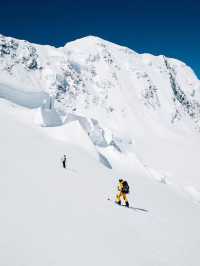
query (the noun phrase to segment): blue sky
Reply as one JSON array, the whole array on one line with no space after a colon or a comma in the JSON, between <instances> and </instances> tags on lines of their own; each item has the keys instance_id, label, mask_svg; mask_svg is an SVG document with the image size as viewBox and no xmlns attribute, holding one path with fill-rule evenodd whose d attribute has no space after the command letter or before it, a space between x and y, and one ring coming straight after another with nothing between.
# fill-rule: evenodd
<instances>
[{"instance_id":1,"label":"blue sky","mask_svg":"<svg viewBox=\"0 0 200 266\"><path fill-rule=\"evenodd\" d=\"M154 54L164 54L167 56L177 58L185 62L192 67L200 79L200 1L189 0L175 1L170 0L166 1L123 0L119 1L115 0L96 0L91 1L87 0L77 0L69 1L59 0L53 1L39 0L14 0L9 1L1 1L0 6L0 33L5 35L28 40L32 42L43 44L50 44L56 46L63 46L66 42L89 35L95 35L110 41L127 46L140 53L147 52Z\"/></svg>"}]
</instances>

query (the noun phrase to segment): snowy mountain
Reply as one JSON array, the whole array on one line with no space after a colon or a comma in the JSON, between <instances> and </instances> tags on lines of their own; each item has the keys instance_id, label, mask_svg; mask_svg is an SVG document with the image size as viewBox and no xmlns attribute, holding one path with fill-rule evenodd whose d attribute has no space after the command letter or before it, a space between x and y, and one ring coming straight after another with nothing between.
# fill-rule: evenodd
<instances>
[{"instance_id":1,"label":"snowy mountain","mask_svg":"<svg viewBox=\"0 0 200 266\"><path fill-rule=\"evenodd\" d=\"M0 36L0 97L29 108L42 108L37 116L38 124L45 126L58 126L74 120L78 121L90 137L93 143L99 147L114 147L119 151L137 153L144 163L169 174L171 179L175 179L175 184L186 159L190 167L186 166L181 176L181 184L189 186L195 183L200 190L199 171L188 171L187 169L196 169L196 158L190 163L191 154L196 148L196 137L199 143L200 119L200 82L190 68L180 61L162 56L155 56L147 54L139 54L127 48L116 45L96 37L90 36L67 44L63 47L59 48L38 45L8 37ZM55 106L54 111L48 112L48 106ZM160 148L152 155L149 150ZM182 141L179 147L173 147ZM191 136L196 135L194 142ZM188 142L191 142L188 149ZM175 161L176 165L172 167Z\"/></svg>"},{"instance_id":2,"label":"snowy mountain","mask_svg":"<svg viewBox=\"0 0 200 266\"><path fill-rule=\"evenodd\" d=\"M200 82L190 67L175 59L147 54L139 54L129 49L92 36L71 42L60 48L39 45L0 35L0 118L1 122L0 141L0 233L0 265L42 265L108 265L169 266L196 266L199 262L199 249L200 235L198 231L198 225L200 221L200 167L199 163L200 151ZM121 176L127 179L131 187L130 204L137 209L130 210L116 206L106 198L115 199L117 181ZM69 157L67 170L62 169L60 159L65 151Z\"/></svg>"},{"instance_id":3,"label":"snowy mountain","mask_svg":"<svg viewBox=\"0 0 200 266\"><path fill-rule=\"evenodd\" d=\"M9 88L14 90L13 85L15 88L19 86L18 90L22 93L28 92L36 95L31 97L39 97L39 91L42 99L45 92L54 96L56 101L56 107L66 113L72 112L76 114L83 115L96 119L102 123L109 124L113 131L118 130L115 125L110 125L110 117L117 117L120 123L123 123L125 117L130 121L137 111L153 113L158 117L165 118L166 122L170 124L178 124L180 120L189 118L196 128L199 129L200 113L200 82L190 68L180 61L162 56L154 56L146 54L140 55L129 49L108 42L96 37L87 37L67 44L61 48L56 48L48 46L41 46L18 40L1 36L0 41L1 75L1 83ZM22 102L25 105L36 105L31 100ZM7 97L13 97L6 92ZM18 99L12 99L17 102ZM38 98L38 105L40 102Z\"/></svg>"}]
</instances>

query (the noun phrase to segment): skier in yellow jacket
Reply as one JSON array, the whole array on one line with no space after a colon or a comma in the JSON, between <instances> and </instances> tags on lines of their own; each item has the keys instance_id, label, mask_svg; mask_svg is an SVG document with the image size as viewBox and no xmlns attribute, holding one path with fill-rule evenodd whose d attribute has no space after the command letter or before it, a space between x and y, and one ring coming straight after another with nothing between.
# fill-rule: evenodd
<instances>
[{"instance_id":1,"label":"skier in yellow jacket","mask_svg":"<svg viewBox=\"0 0 200 266\"><path fill-rule=\"evenodd\" d=\"M121 198L123 198L125 202L127 208L128 206L129 208L129 204L126 194L130 193L129 192L129 186L127 182L128 181L122 180L124 179L119 179L118 187L118 191L119 191L117 195L116 196L116 203L120 205L121 205Z\"/></svg>"}]
</instances>

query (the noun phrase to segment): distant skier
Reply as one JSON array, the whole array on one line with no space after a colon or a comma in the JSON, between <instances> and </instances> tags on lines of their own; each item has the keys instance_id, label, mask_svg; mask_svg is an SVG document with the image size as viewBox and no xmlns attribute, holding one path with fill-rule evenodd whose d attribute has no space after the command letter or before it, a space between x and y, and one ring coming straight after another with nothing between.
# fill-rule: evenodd
<instances>
[{"instance_id":1,"label":"distant skier","mask_svg":"<svg viewBox=\"0 0 200 266\"><path fill-rule=\"evenodd\" d=\"M65 154L62 159L63 168L66 168L67 160L67 158Z\"/></svg>"},{"instance_id":2,"label":"distant skier","mask_svg":"<svg viewBox=\"0 0 200 266\"><path fill-rule=\"evenodd\" d=\"M117 195L116 196L116 203L120 205L121 205L121 198L123 198L125 202L126 207L129 207L129 203L127 197L128 192L129 194L129 186L127 182L128 181L122 180L124 179L119 179L118 187L118 191L119 191Z\"/></svg>"}]
</instances>

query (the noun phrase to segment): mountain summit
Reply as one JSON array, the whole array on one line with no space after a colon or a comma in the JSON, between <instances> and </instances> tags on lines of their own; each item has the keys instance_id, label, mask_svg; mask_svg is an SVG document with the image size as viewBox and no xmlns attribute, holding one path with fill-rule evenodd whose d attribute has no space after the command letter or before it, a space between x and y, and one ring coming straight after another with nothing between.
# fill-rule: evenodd
<instances>
[{"instance_id":1,"label":"mountain summit","mask_svg":"<svg viewBox=\"0 0 200 266\"><path fill-rule=\"evenodd\" d=\"M96 119L110 127L114 131L120 130L116 124L111 123L112 118L117 119L123 125L123 121L131 123L135 119L140 119L144 112L161 119L169 125L182 125L182 120L188 120L189 125L184 124L183 127L200 129L200 82L190 68L180 61L162 56L155 56L148 54L139 54L129 49L109 42L94 36L90 36L71 42L60 48L32 44L28 42L5 37L0 35L0 54L1 70L0 77L1 85L0 96L7 98L29 107L40 106L45 93L49 94L54 96L57 109L67 113L72 112L80 115L84 114L92 118ZM30 100L23 101L23 97L17 94L23 93L24 97L26 92L32 94ZM14 91L15 98L7 91ZM1 87L7 87L6 91Z\"/></svg>"}]
</instances>

